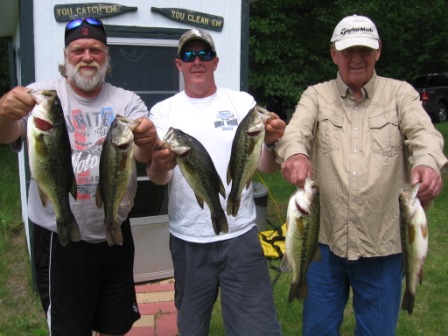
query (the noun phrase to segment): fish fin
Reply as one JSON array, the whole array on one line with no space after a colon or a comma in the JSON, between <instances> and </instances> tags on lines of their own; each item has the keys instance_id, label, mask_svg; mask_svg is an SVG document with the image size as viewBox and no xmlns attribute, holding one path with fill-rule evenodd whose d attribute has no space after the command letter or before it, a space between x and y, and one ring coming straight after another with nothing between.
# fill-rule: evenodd
<instances>
[{"instance_id":1,"label":"fish fin","mask_svg":"<svg viewBox=\"0 0 448 336\"><path fill-rule=\"evenodd\" d=\"M308 291L308 287L306 282L299 284L298 289L298 294L297 298L300 299L305 299L307 297Z\"/></svg>"},{"instance_id":2,"label":"fish fin","mask_svg":"<svg viewBox=\"0 0 448 336\"><path fill-rule=\"evenodd\" d=\"M56 220L58 236L59 236L59 240L62 246L66 246L69 242L70 241L77 242L81 240L81 236L78 224L77 224L76 220L72 214L68 217L70 217L68 221L59 220L59 219Z\"/></svg>"},{"instance_id":3,"label":"fish fin","mask_svg":"<svg viewBox=\"0 0 448 336\"><path fill-rule=\"evenodd\" d=\"M221 194L221 195L225 200L226 198L226 193L223 183L222 185L222 181L221 180L219 194Z\"/></svg>"},{"instance_id":4,"label":"fish fin","mask_svg":"<svg viewBox=\"0 0 448 336\"><path fill-rule=\"evenodd\" d=\"M200 196L195 193L195 196L198 203L201 208L204 209L204 199Z\"/></svg>"},{"instance_id":5,"label":"fish fin","mask_svg":"<svg viewBox=\"0 0 448 336\"><path fill-rule=\"evenodd\" d=\"M131 209L131 199L128 190L126 190L126 192L123 197L120 203L120 206L126 209Z\"/></svg>"},{"instance_id":6,"label":"fish fin","mask_svg":"<svg viewBox=\"0 0 448 336\"><path fill-rule=\"evenodd\" d=\"M232 176L230 166L229 166L227 170L227 185L229 185L232 180Z\"/></svg>"},{"instance_id":7,"label":"fish fin","mask_svg":"<svg viewBox=\"0 0 448 336\"><path fill-rule=\"evenodd\" d=\"M402 310L406 310L407 311L409 315L411 315L413 311L415 298L415 294L413 294L406 288L403 296L401 308Z\"/></svg>"},{"instance_id":8,"label":"fish fin","mask_svg":"<svg viewBox=\"0 0 448 336\"><path fill-rule=\"evenodd\" d=\"M100 191L99 185L98 184L96 191L95 198L96 206L99 208L101 208L103 204L103 203Z\"/></svg>"},{"instance_id":9,"label":"fish fin","mask_svg":"<svg viewBox=\"0 0 448 336\"><path fill-rule=\"evenodd\" d=\"M217 215L213 213L211 219L212 217L213 228L216 235L217 235L221 232L224 233L228 233L229 228L228 227L227 217L225 215L223 211L222 213L221 213Z\"/></svg>"},{"instance_id":10,"label":"fish fin","mask_svg":"<svg viewBox=\"0 0 448 336\"><path fill-rule=\"evenodd\" d=\"M252 182L252 177L249 179L248 180L246 183L246 189L248 189Z\"/></svg>"},{"instance_id":11,"label":"fish fin","mask_svg":"<svg viewBox=\"0 0 448 336\"><path fill-rule=\"evenodd\" d=\"M228 201L227 204L227 215L231 215L235 217L237 215L239 208L240 204L240 200L235 198L233 195L229 195Z\"/></svg>"},{"instance_id":12,"label":"fish fin","mask_svg":"<svg viewBox=\"0 0 448 336\"><path fill-rule=\"evenodd\" d=\"M115 222L111 225L106 224L106 239L109 246L118 245L122 246L123 242L123 239L121 227L117 222Z\"/></svg>"},{"instance_id":13,"label":"fish fin","mask_svg":"<svg viewBox=\"0 0 448 336\"><path fill-rule=\"evenodd\" d=\"M46 207L46 206L48 202L48 197L44 191L39 187L38 186L38 190L42 205L44 206L42 207Z\"/></svg>"},{"instance_id":14,"label":"fish fin","mask_svg":"<svg viewBox=\"0 0 448 336\"><path fill-rule=\"evenodd\" d=\"M321 256L319 248L317 248L313 258L312 261L321 261Z\"/></svg>"},{"instance_id":15,"label":"fish fin","mask_svg":"<svg viewBox=\"0 0 448 336\"><path fill-rule=\"evenodd\" d=\"M126 169L128 157L127 155L122 155L121 160L120 160L118 169L121 173L122 172Z\"/></svg>"},{"instance_id":16,"label":"fish fin","mask_svg":"<svg viewBox=\"0 0 448 336\"><path fill-rule=\"evenodd\" d=\"M256 145L256 140L255 142L252 138L249 143L249 147L248 145L246 153L248 156L252 154Z\"/></svg>"},{"instance_id":17,"label":"fish fin","mask_svg":"<svg viewBox=\"0 0 448 336\"><path fill-rule=\"evenodd\" d=\"M304 235L305 229L302 218L303 217L299 217L295 219L296 223L296 224L299 231L302 236Z\"/></svg>"},{"instance_id":18,"label":"fish fin","mask_svg":"<svg viewBox=\"0 0 448 336\"><path fill-rule=\"evenodd\" d=\"M298 291L299 287L297 283L292 283L291 282L290 289L288 297L288 302L292 302L296 297L298 300L299 296L299 292Z\"/></svg>"},{"instance_id":19,"label":"fish fin","mask_svg":"<svg viewBox=\"0 0 448 336\"><path fill-rule=\"evenodd\" d=\"M77 197L77 185L75 176L73 174L73 176L70 187L70 193L76 201Z\"/></svg>"},{"instance_id":20,"label":"fish fin","mask_svg":"<svg viewBox=\"0 0 448 336\"><path fill-rule=\"evenodd\" d=\"M423 266L421 266L419 272L417 276L418 276L418 280L420 285L422 284L423 280Z\"/></svg>"}]
</instances>

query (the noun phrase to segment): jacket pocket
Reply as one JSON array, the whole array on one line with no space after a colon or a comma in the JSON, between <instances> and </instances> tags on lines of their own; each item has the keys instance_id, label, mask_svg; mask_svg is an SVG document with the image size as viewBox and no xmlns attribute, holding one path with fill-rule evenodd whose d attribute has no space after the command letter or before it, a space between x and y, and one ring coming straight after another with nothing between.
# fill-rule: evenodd
<instances>
[{"instance_id":1,"label":"jacket pocket","mask_svg":"<svg viewBox=\"0 0 448 336\"><path fill-rule=\"evenodd\" d=\"M342 127L343 119L337 115L331 114L323 114L318 117L318 124L316 138L317 143L322 153L326 153L331 151L340 149L340 143L342 135Z\"/></svg>"},{"instance_id":2,"label":"jacket pocket","mask_svg":"<svg viewBox=\"0 0 448 336\"><path fill-rule=\"evenodd\" d=\"M371 147L373 152L387 156L395 156L403 151L403 141L399 126L398 116L396 111L388 111L381 114L369 117L369 125L371 141Z\"/></svg>"}]
</instances>

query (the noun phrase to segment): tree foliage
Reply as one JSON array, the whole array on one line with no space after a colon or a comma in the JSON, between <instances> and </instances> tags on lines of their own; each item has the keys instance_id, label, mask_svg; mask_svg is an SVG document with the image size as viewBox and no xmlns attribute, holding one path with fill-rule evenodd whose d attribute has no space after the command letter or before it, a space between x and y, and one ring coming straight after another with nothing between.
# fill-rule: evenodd
<instances>
[{"instance_id":1,"label":"tree foliage","mask_svg":"<svg viewBox=\"0 0 448 336\"><path fill-rule=\"evenodd\" d=\"M9 68L8 51L8 43L10 39L11 38L0 37L0 96L1 96L9 90L10 86Z\"/></svg>"},{"instance_id":2,"label":"tree foliage","mask_svg":"<svg viewBox=\"0 0 448 336\"><path fill-rule=\"evenodd\" d=\"M265 102L271 97L282 97L285 108L294 108L304 89L313 84L335 78L337 70L330 57L330 39L334 28L343 17L354 14L367 16L375 22L383 44L381 57L376 67L378 75L411 81L421 73L448 71L448 17L446 13L446 4L444 0L434 0L429 3L415 0L399 0L395 1L385 0L364 1L350 0L258 0L250 3L249 89L260 103Z\"/></svg>"}]
</instances>

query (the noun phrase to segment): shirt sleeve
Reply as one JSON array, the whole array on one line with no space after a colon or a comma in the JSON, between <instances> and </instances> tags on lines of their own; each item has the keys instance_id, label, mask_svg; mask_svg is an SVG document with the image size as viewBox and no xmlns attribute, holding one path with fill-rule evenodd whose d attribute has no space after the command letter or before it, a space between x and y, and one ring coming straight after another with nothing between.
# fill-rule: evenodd
<instances>
[{"instance_id":1,"label":"shirt sleeve","mask_svg":"<svg viewBox=\"0 0 448 336\"><path fill-rule=\"evenodd\" d=\"M439 172L448 172L448 161L443 152L444 142L443 137L434 126L430 118L422 106L418 92L409 84L404 82L398 92L398 101L400 105L397 108L400 118L400 128L403 135L405 144L409 154L409 160L412 168L419 165L425 165L430 167Z\"/></svg>"},{"instance_id":2,"label":"shirt sleeve","mask_svg":"<svg viewBox=\"0 0 448 336\"><path fill-rule=\"evenodd\" d=\"M302 95L300 100L291 119L286 128L283 136L276 146L276 151L279 163L285 161L290 157L297 154L303 154L309 157L310 156L314 135L315 128L317 124L317 113L318 109L317 98L317 90L313 87L309 87Z\"/></svg>"}]
</instances>

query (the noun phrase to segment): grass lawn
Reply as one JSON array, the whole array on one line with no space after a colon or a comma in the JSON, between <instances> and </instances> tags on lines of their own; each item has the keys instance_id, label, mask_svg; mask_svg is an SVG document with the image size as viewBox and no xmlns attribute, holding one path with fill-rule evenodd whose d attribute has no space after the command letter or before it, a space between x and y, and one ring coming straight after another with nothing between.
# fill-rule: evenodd
<instances>
[{"instance_id":1,"label":"grass lawn","mask_svg":"<svg viewBox=\"0 0 448 336\"><path fill-rule=\"evenodd\" d=\"M0 146L0 252L1 256L0 261L0 336L23 335L43 336L47 334L45 321L40 302L32 289L30 265L21 215L17 162L17 156L10 151L8 146ZM430 239L428 258L426 263L423 283L417 290L414 312L410 317L405 311L400 313L397 336L436 336L448 334L448 291L447 287L448 277L448 254L445 241L448 241L447 214L448 206L448 175L444 175L445 188L440 196L435 200L434 205L427 213ZM288 272L280 273L272 268L272 280L276 281L274 286L275 304L282 327L284 336L300 335L302 307L302 303L296 300L291 303L286 302L292 275ZM268 186L270 195L267 208L267 220L273 225L282 225L285 221L287 200L295 188L284 181L280 173L270 175L264 174L255 175L254 180ZM221 314L219 305L215 305L210 335L215 336L224 335ZM340 335L353 335L355 322L349 301ZM448 122L435 125L442 133L447 144L448 134ZM272 267L280 266L280 260L267 260Z\"/></svg>"}]
</instances>

